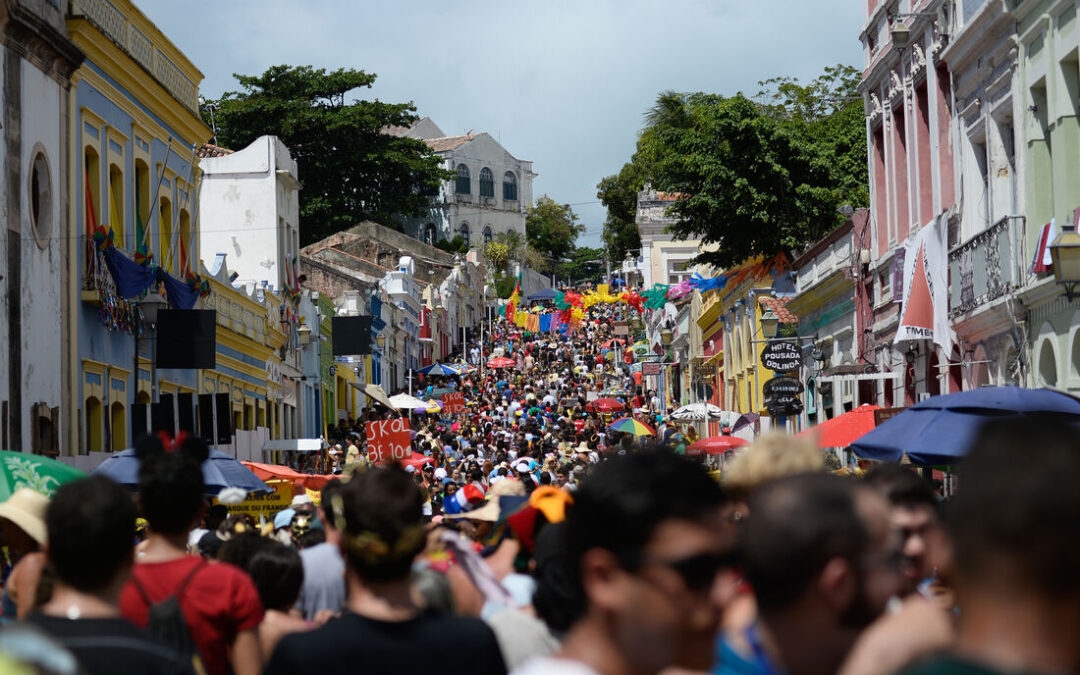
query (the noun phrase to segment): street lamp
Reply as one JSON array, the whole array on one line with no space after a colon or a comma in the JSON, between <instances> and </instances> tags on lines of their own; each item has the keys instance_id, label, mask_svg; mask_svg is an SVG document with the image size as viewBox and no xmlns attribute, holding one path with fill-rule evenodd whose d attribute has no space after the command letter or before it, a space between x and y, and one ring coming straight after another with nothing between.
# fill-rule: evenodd
<instances>
[{"instance_id":1,"label":"street lamp","mask_svg":"<svg viewBox=\"0 0 1080 675\"><path fill-rule=\"evenodd\" d=\"M311 344L311 329L305 325L301 325L297 330L298 340L299 346L306 347Z\"/></svg>"},{"instance_id":2,"label":"street lamp","mask_svg":"<svg viewBox=\"0 0 1080 675\"><path fill-rule=\"evenodd\" d=\"M1080 281L1080 234L1076 233L1075 225L1064 225L1061 233L1050 246L1052 258L1054 276L1058 284L1064 288L1067 299L1071 303L1077 296L1076 288Z\"/></svg>"},{"instance_id":3,"label":"street lamp","mask_svg":"<svg viewBox=\"0 0 1080 675\"><path fill-rule=\"evenodd\" d=\"M159 311L162 307L167 305L167 301L155 290L149 293L137 303L142 314L144 324L154 332L153 341L151 347L150 365L151 369L151 403L159 403L156 363L157 339L156 327ZM138 334L136 330L136 352L135 356L136 370L136 379L138 375Z\"/></svg>"},{"instance_id":4,"label":"street lamp","mask_svg":"<svg viewBox=\"0 0 1080 675\"><path fill-rule=\"evenodd\" d=\"M775 338L778 332L779 323L779 319L770 307L761 316L759 320L762 332L766 339L771 339Z\"/></svg>"},{"instance_id":5,"label":"street lamp","mask_svg":"<svg viewBox=\"0 0 1080 675\"><path fill-rule=\"evenodd\" d=\"M144 318L145 323L152 325L156 325L158 318L158 310L168 304L167 302L158 292L154 291L147 294L145 297L137 302Z\"/></svg>"},{"instance_id":6,"label":"street lamp","mask_svg":"<svg viewBox=\"0 0 1080 675\"><path fill-rule=\"evenodd\" d=\"M665 347L670 346L673 340L673 333L670 327L665 325L661 332L661 342Z\"/></svg>"}]
</instances>

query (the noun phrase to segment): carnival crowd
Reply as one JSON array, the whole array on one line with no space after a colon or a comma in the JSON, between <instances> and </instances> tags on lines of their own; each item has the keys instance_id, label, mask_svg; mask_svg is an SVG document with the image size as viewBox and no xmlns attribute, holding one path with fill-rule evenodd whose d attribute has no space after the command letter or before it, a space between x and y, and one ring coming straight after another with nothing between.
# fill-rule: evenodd
<instances>
[{"instance_id":1,"label":"carnival crowd","mask_svg":"<svg viewBox=\"0 0 1080 675\"><path fill-rule=\"evenodd\" d=\"M137 494L97 474L62 486L50 498L23 488L0 506L0 522L10 565L3 588L0 672L97 673L383 673L604 675L707 672L729 675L1080 673L1080 435L1052 420L1005 417L988 423L960 469L957 491L948 498L911 466L881 463L855 471L843 468L810 437L765 433L713 471L686 450L706 427L672 420L614 327L631 309L609 302L593 305L574 329L534 333L500 320L466 353L471 370L417 380L414 392L425 400L447 391L464 394L464 413L409 413L414 462L376 464L365 446L365 425L400 414L376 405L330 429L328 452L306 456L296 467L332 476L316 494L300 489L289 507L260 521L207 501L201 466L209 451L198 439L149 438L140 444ZM629 417L654 433L612 431L613 417ZM619 400L623 412L596 408L604 397Z\"/></svg>"}]
</instances>

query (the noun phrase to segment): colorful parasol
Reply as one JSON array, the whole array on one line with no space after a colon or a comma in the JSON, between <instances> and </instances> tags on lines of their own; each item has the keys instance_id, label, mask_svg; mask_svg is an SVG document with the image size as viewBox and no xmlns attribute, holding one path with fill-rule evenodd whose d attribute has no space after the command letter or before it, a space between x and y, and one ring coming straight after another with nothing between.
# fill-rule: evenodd
<instances>
[{"instance_id":1,"label":"colorful parasol","mask_svg":"<svg viewBox=\"0 0 1080 675\"><path fill-rule=\"evenodd\" d=\"M875 411L880 409L878 405L866 404L803 431L798 435L817 435L819 447L826 448L841 447L847 447L871 431L876 428Z\"/></svg>"},{"instance_id":2,"label":"colorful parasol","mask_svg":"<svg viewBox=\"0 0 1080 675\"><path fill-rule=\"evenodd\" d=\"M742 446L749 445L749 442L741 438L733 436L718 436L701 439L697 441L689 446L686 454L689 456L722 454L727 451Z\"/></svg>"},{"instance_id":3,"label":"colorful parasol","mask_svg":"<svg viewBox=\"0 0 1080 675\"><path fill-rule=\"evenodd\" d=\"M655 431L649 426L641 422L630 417L625 417L616 420L608 426L608 430L624 433L628 433L637 436L644 436L648 435L655 436Z\"/></svg>"},{"instance_id":4,"label":"colorful parasol","mask_svg":"<svg viewBox=\"0 0 1080 675\"><path fill-rule=\"evenodd\" d=\"M612 413L624 411L626 407L624 403L612 398L597 398L586 405L586 410L594 412L605 413Z\"/></svg>"},{"instance_id":5,"label":"colorful parasol","mask_svg":"<svg viewBox=\"0 0 1080 675\"><path fill-rule=\"evenodd\" d=\"M7 500L19 487L27 487L47 496L51 496L60 485L83 478L86 474L80 470L56 460L44 456L20 452L0 451L0 501Z\"/></svg>"},{"instance_id":6,"label":"colorful parasol","mask_svg":"<svg viewBox=\"0 0 1080 675\"><path fill-rule=\"evenodd\" d=\"M505 357L497 357L490 360L487 364L488 367L493 369L508 368L513 368L517 363L512 359Z\"/></svg>"}]
</instances>

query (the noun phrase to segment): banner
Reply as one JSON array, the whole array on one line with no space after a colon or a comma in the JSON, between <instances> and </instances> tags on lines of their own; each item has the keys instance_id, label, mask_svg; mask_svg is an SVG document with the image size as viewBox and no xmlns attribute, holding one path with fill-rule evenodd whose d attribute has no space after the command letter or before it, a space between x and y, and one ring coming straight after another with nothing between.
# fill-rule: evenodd
<instances>
[{"instance_id":1,"label":"banner","mask_svg":"<svg viewBox=\"0 0 1080 675\"><path fill-rule=\"evenodd\" d=\"M258 520L260 515L270 519L278 512L289 507L294 495L294 489L292 481L286 480L271 480L266 482L274 491L270 493L260 494L249 494L248 498L238 504L225 504L226 508L230 514L246 514ZM216 498L211 500L211 504L218 504Z\"/></svg>"},{"instance_id":2,"label":"banner","mask_svg":"<svg viewBox=\"0 0 1080 675\"><path fill-rule=\"evenodd\" d=\"M922 228L905 245L903 302L894 344L910 340L931 340L947 353L951 352L954 337L948 321L947 252L947 220L944 214Z\"/></svg>"},{"instance_id":3,"label":"banner","mask_svg":"<svg viewBox=\"0 0 1080 675\"><path fill-rule=\"evenodd\" d=\"M459 392L451 392L443 395L441 399L443 406L442 412L446 414L456 414L465 412L465 405L463 393Z\"/></svg>"},{"instance_id":4,"label":"banner","mask_svg":"<svg viewBox=\"0 0 1080 675\"><path fill-rule=\"evenodd\" d=\"M369 421L365 423L367 450L371 460L378 463L386 463L391 461L408 459L411 455L409 424L407 418L397 418L389 420Z\"/></svg>"}]
</instances>

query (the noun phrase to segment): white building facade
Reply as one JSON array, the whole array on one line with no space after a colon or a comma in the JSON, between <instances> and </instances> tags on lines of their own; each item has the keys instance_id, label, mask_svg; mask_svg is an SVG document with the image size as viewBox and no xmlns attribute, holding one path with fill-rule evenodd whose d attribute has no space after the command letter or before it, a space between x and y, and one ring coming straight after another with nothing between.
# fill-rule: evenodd
<instances>
[{"instance_id":1,"label":"white building facade","mask_svg":"<svg viewBox=\"0 0 1080 675\"><path fill-rule=\"evenodd\" d=\"M393 131L403 136L422 140L443 159L443 167L456 175L442 185L429 216L407 224L409 233L430 244L460 235L472 247L482 246L501 232L516 231L524 238L526 209L533 203L532 183L535 176L531 161L517 159L494 138L485 132L448 136L428 118L421 118L409 128Z\"/></svg>"}]
</instances>

